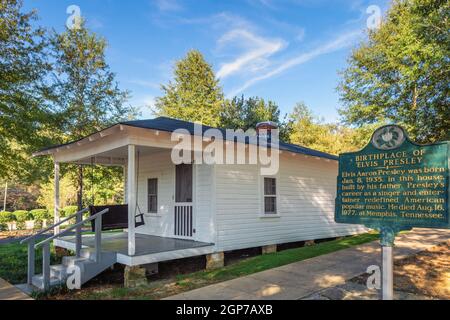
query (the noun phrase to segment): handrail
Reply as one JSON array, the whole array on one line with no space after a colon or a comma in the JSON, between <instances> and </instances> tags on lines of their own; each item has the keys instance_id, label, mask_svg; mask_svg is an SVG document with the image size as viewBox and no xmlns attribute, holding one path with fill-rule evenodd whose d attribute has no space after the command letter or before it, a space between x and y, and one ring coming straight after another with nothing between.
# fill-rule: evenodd
<instances>
[{"instance_id":1,"label":"handrail","mask_svg":"<svg viewBox=\"0 0 450 320\"><path fill-rule=\"evenodd\" d=\"M46 228L41 230L35 234L27 238L20 241L20 244L22 244L36 238L36 237L41 235L54 228L55 227L60 225L67 221L72 219L76 217L77 215L82 214L83 214L89 210L90 209L86 208L64 219L59 221L59 222L52 225Z\"/></svg>"},{"instance_id":2,"label":"handrail","mask_svg":"<svg viewBox=\"0 0 450 320\"><path fill-rule=\"evenodd\" d=\"M75 224L68 228L55 235L44 240L34 246L35 249L63 235L76 228L85 224L85 223L93 220L100 216L101 216L109 211L109 207L84 220L80 222Z\"/></svg>"}]
</instances>

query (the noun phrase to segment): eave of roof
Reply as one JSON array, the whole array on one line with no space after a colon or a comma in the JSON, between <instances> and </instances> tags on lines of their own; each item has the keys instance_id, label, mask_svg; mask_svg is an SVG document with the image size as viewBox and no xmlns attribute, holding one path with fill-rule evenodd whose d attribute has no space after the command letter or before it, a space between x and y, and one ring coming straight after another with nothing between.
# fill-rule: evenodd
<instances>
[{"instance_id":1,"label":"eave of roof","mask_svg":"<svg viewBox=\"0 0 450 320\"><path fill-rule=\"evenodd\" d=\"M173 132L178 129L185 129L192 135L197 134L194 130L195 124L191 122L165 117L159 117L154 119L129 121L121 122L91 135L68 143L47 147L32 154L35 156L41 155L53 149L57 149L63 147L76 143L93 135L98 134L118 125L121 125L139 128L156 130L168 132ZM295 153L328 159L337 161L339 158L334 155L305 147L280 141L279 145L279 149L283 151L287 151ZM218 129L225 135L226 130L203 125L202 128L202 135L209 129Z\"/></svg>"}]
</instances>

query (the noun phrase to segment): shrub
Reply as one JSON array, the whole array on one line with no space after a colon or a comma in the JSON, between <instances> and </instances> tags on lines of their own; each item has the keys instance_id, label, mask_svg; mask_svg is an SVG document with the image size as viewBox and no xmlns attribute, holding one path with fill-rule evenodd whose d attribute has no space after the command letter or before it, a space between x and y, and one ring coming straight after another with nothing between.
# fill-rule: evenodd
<instances>
[{"instance_id":1,"label":"shrub","mask_svg":"<svg viewBox=\"0 0 450 320\"><path fill-rule=\"evenodd\" d=\"M5 224L9 222L15 221L15 215L13 213L5 211L1 211L0 214L0 224Z\"/></svg>"},{"instance_id":2,"label":"shrub","mask_svg":"<svg viewBox=\"0 0 450 320\"><path fill-rule=\"evenodd\" d=\"M17 228L20 229L24 229L25 225L25 221L32 220L33 218L29 211L22 210L18 210L14 212L13 213L17 222Z\"/></svg>"},{"instance_id":3,"label":"shrub","mask_svg":"<svg viewBox=\"0 0 450 320\"><path fill-rule=\"evenodd\" d=\"M45 220L47 220L51 219L51 217L47 209L37 209L30 211L30 212L33 217L35 221L35 228L42 228L44 219Z\"/></svg>"},{"instance_id":4,"label":"shrub","mask_svg":"<svg viewBox=\"0 0 450 320\"><path fill-rule=\"evenodd\" d=\"M76 206L67 206L60 210L60 213L61 217L67 217L76 213L77 211L78 213L78 207Z\"/></svg>"},{"instance_id":5,"label":"shrub","mask_svg":"<svg viewBox=\"0 0 450 320\"><path fill-rule=\"evenodd\" d=\"M7 223L11 222L15 220L15 216L10 212L2 211L0 213L0 231L7 230Z\"/></svg>"},{"instance_id":6,"label":"shrub","mask_svg":"<svg viewBox=\"0 0 450 320\"><path fill-rule=\"evenodd\" d=\"M18 210L12 213L14 214L14 215L17 221L17 222L21 223L30 220L34 219L33 218L32 214L29 213L31 212L24 210Z\"/></svg>"},{"instance_id":7,"label":"shrub","mask_svg":"<svg viewBox=\"0 0 450 320\"><path fill-rule=\"evenodd\" d=\"M35 221L39 221L40 222L46 219L50 219L51 217L48 211L49 210L43 209L36 209L31 211L30 212L30 213L33 217Z\"/></svg>"}]
</instances>

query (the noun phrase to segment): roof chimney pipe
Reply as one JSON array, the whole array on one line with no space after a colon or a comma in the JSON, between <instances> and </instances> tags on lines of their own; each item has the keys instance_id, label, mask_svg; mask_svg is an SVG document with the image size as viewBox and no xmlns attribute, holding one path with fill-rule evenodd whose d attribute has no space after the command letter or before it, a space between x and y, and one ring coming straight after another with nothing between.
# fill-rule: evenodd
<instances>
[{"instance_id":1,"label":"roof chimney pipe","mask_svg":"<svg viewBox=\"0 0 450 320\"><path fill-rule=\"evenodd\" d=\"M271 131L271 130L278 129L278 125L274 122L270 121L264 121L266 122L261 122L256 125L256 131L258 136L260 132L260 130L266 130L268 136L269 135L270 137Z\"/></svg>"}]
</instances>

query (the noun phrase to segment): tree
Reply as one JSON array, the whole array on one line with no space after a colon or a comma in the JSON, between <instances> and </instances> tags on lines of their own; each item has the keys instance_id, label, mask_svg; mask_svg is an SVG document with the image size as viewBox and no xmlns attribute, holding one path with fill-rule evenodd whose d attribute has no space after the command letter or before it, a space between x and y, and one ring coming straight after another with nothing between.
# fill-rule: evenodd
<instances>
[{"instance_id":1,"label":"tree","mask_svg":"<svg viewBox=\"0 0 450 320\"><path fill-rule=\"evenodd\" d=\"M115 74L111 72L105 59L106 41L88 30L83 23L78 27L67 29L61 34L54 33L51 39L52 50L54 59L54 76L55 82L52 88L52 100L56 108L60 131L66 140L75 140L105 128L117 122L132 118L137 114L136 110L125 104L128 96L128 92L120 90L115 79ZM82 208L83 180L83 167L79 166L78 171L73 177L78 186L78 206Z\"/></svg>"},{"instance_id":2,"label":"tree","mask_svg":"<svg viewBox=\"0 0 450 320\"><path fill-rule=\"evenodd\" d=\"M355 151L364 147L368 143L374 129L374 125L361 127L356 129L349 128L335 123L326 123L313 114L311 110L303 103L297 103L289 117L289 122L291 126L291 133L290 138L291 142L297 144L317 150L337 155L341 153Z\"/></svg>"},{"instance_id":3,"label":"tree","mask_svg":"<svg viewBox=\"0 0 450 320\"><path fill-rule=\"evenodd\" d=\"M280 110L277 104L270 100L266 102L263 98L255 97L245 99L243 95L226 101L223 108L220 113L220 126L224 128L233 129L241 129L245 131L249 129L255 129L257 124L264 121L270 121L274 122L278 125L280 132L280 139L289 143L290 137L290 124L284 120L280 119Z\"/></svg>"},{"instance_id":4,"label":"tree","mask_svg":"<svg viewBox=\"0 0 450 320\"><path fill-rule=\"evenodd\" d=\"M174 71L174 80L166 85L162 85L163 95L155 100L156 114L189 121L197 122L211 126L217 126L219 123L219 113L223 103L223 94L222 90L210 64L206 62L202 54L198 50L193 50L188 52L186 57L176 63Z\"/></svg>"},{"instance_id":5,"label":"tree","mask_svg":"<svg viewBox=\"0 0 450 320\"><path fill-rule=\"evenodd\" d=\"M343 74L339 88L344 107L341 112L346 123L359 126L380 121L398 123L404 126L414 139L420 142L431 142L450 139L450 97L449 93L450 65L450 41L449 24L450 3L446 0L395 0L380 28L368 33L368 40L362 43L350 56L347 67Z\"/></svg>"},{"instance_id":6,"label":"tree","mask_svg":"<svg viewBox=\"0 0 450 320\"><path fill-rule=\"evenodd\" d=\"M46 159L30 159L30 153L43 146L49 144L52 139L52 132L49 128L52 122L52 110L46 102L47 88L45 81L50 66L45 58L46 43L43 29L33 27L32 22L37 19L35 12L22 13L22 0L0 0L0 147L2 151L0 161L0 178L10 181L18 181L30 183L45 178L50 162Z\"/></svg>"}]
</instances>

